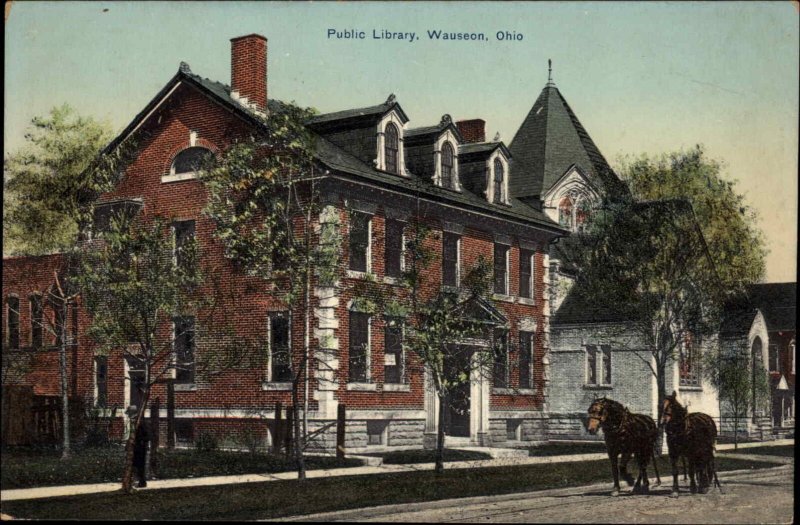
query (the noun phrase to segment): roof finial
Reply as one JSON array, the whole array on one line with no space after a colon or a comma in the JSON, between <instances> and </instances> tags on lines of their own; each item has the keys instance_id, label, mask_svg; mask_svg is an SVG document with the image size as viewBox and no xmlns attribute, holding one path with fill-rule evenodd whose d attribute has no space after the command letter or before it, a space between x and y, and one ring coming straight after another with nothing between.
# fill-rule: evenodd
<instances>
[{"instance_id":1,"label":"roof finial","mask_svg":"<svg viewBox=\"0 0 800 525\"><path fill-rule=\"evenodd\" d=\"M552 60L548 58L548 80L547 84L550 85L554 85L553 81L552 80Z\"/></svg>"}]
</instances>

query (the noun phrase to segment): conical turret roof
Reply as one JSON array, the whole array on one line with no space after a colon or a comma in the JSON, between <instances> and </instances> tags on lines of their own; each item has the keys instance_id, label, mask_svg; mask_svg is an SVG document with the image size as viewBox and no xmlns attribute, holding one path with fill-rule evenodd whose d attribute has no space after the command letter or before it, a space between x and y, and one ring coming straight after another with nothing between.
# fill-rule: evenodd
<instances>
[{"instance_id":1,"label":"conical turret roof","mask_svg":"<svg viewBox=\"0 0 800 525\"><path fill-rule=\"evenodd\" d=\"M576 165L603 194L610 196L626 192L626 188L613 171L558 89L551 81L547 83L515 135L509 147L513 160L513 175L510 181L512 195L517 198L541 197L559 180L572 165Z\"/></svg>"}]
</instances>

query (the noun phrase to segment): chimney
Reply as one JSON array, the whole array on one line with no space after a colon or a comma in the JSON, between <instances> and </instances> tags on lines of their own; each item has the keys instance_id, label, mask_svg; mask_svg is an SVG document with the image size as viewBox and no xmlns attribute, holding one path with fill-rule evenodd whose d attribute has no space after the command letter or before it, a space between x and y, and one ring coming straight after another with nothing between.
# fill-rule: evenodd
<instances>
[{"instance_id":1,"label":"chimney","mask_svg":"<svg viewBox=\"0 0 800 525\"><path fill-rule=\"evenodd\" d=\"M254 104L261 111L266 111L267 107L267 39L261 35L252 34L231 39L231 90L238 93L239 97L246 97L248 102Z\"/></svg>"},{"instance_id":2,"label":"chimney","mask_svg":"<svg viewBox=\"0 0 800 525\"><path fill-rule=\"evenodd\" d=\"M485 142L485 121L482 119L472 119L468 120L457 121L456 125L465 143L476 143Z\"/></svg>"}]
</instances>

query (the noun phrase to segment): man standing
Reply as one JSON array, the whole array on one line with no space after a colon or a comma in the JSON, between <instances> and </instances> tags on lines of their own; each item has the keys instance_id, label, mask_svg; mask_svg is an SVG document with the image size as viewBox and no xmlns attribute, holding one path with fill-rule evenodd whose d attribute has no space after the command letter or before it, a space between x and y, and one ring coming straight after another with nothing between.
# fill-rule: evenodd
<instances>
[{"instance_id":1,"label":"man standing","mask_svg":"<svg viewBox=\"0 0 800 525\"><path fill-rule=\"evenodd\" d=\"M146 477L146 460L149 442L150 442L150 435L147 421L142 421L137 431L135 436L133 460L133 465L139 482L138 487L143 488L147 486Z\"/></svg>"}]
</instances>

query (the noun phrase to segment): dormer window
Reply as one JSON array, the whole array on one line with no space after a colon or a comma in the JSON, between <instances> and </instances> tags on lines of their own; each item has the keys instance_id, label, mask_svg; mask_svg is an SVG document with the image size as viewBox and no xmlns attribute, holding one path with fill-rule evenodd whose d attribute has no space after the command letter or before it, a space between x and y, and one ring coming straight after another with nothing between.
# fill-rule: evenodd
<instances>
[{"instance_id":1,"label":"dormer window","mask_svg":"<svg viewBox=\"0 0 800 525\"><path fill-rule=\"evenodd\" d=\"M386 125L385 134L385 144L384 148L385 152L385 161L386 171L397 174L398 172L399 137L397 128L392 122Z\"/></svg>"},{"instance_id":2,"label":"dormer window","mask_svg":"<svg viewBox=\"0 0 800 525\"><path fill-rule=\"evenodd\" d=\"M505 177L503 164L498 157L494 161L494 180L493 203L501 204L505 202L504 195L504 179Z\"/></svg>"},{"instance_id":3,"label":"dormer window","mask_svg":"<svg viewBox=\"0 0 800 525\"><path fill-rule=\"evenodd\" d=\"M453 181L454 169L454 158L455 156L453 147L448 141L442 146L441 157L441 185L446 188L453 189L454 187Z\"/></svg>"},{"instance_id":4,"label":"dormer window","mask_svg":"<svg viewBox=\"0 0 800 525\"><path fill-rule=\"evenodd\" d=\"M190 147L181 151L175 158L170 169L169 175L162 178L162 182L169 182L196 179L198 171L202 168L203 164L211 153L207 148L199 147Z\"/></svg>"}]
</instances>

